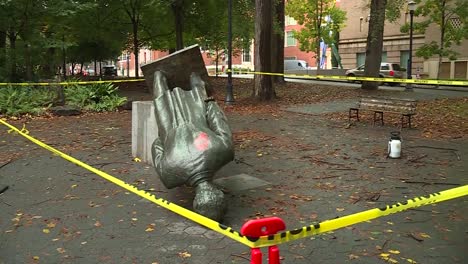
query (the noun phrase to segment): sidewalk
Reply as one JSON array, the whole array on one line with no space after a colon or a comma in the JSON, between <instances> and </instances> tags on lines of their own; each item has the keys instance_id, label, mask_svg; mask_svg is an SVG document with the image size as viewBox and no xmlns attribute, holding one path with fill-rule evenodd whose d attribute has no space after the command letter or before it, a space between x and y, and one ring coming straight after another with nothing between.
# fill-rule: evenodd
<instances>
[{"instance_id":1,"label":"sidewalk","mask_svg":"<svg viewBox=\"0 0 468 264\"><path fill-rule=\"evenodd\" d=\"M225 186L229 208L223 224L238 230L247 219L274 215L284 219L289 230L342 216L467 184L468 140L436 140L420 138L416 130L403 130L403 157L395 160L386 158L386 150L391 126L373 127L364 121L348 129L343 122L329 120L321 115L324 109L339 111L347 106L339 101L321 105L296 106L297 114L286 110L277 115L258 114L242 115L230 112L228 116L236 141L236 161L229 164L216 175L219 179L244 174L269 184L256 186L247 180L245 188ZM119 187L36 146L17 135L8 134L4 127L0 132L0 183L11 187L0 195L0 263L204 263L249 263L249 249L244 246L125 191ZM388 254L400 263L463 263L468 256L466 250L467 232L467 197L423 207L341 229L327 234L306 238L279 246L283 263L386 263L379 254ZM155 195L190 209L194 193L190 188L165 189L150 166L132 161L131 152L131 111L87 116L33 120L25 124L31 135L91 165ZM12 123L21 128L21 121ZM304 114L313 111L314 115Z\"/></svg>"}]
</instances>

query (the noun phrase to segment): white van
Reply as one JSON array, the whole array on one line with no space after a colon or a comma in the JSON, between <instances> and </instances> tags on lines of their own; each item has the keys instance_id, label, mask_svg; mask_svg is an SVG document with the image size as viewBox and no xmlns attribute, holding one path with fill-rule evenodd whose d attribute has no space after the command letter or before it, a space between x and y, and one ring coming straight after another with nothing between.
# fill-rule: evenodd
<instances>
[{"instance_id":1,"label":"white van","mask_svg":"<svg viewBox=\"0 0 468 264\"><path fill-rule=\"evenodd\" d=\"M309 67L307 62L303 60L284 60L284 73L286 74L290 74L309 75L313 73L315 69L316 68Z\"/></svg>"},{"instance_id":2,"label":"white van","mask_svg":"<svg viewBox=\"0 0 468 264\"><path fill-rule=\"evenodd\" d=\"M284 63L284 68L285 72L289 70L307 70L308 68L308 64L306 61L302 60L285 60Z\"/></svg>"}]
</instances>

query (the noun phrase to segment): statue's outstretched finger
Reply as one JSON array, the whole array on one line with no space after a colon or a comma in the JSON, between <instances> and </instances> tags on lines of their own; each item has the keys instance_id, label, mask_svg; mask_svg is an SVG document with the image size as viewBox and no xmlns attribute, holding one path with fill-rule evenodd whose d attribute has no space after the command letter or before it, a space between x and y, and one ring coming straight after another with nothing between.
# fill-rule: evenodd
<instances>
[{"instance_id":1,"label":"statue's outstretched finger","mask_svg":"<svg viewBox=\"0 0 468 264\"><path fill-rule=\"evenodd\" d=\"M190 79L191 83L191 92L193 97L195 101L204 102L208 97L206 92L206 88L205 83L197 73L193 72Z\"/></svg>"},{"instance_id":2,"label":"statue's outstretched finger","mask_svg":"<svg viewBox=\"0 0 468 264\"><path fill-rule=\"evenodd\" d=\"M209 128L221 139L227 152L234 150L233 144L232 133L228 124L227 119L223 112L221 110L217 103L210 101L207 105L207 112L206 117Z\"/></svg>"},{"instance_id":3,"label":"statue's outstretched finger","mask_svg":"<svg viewBox=\"0 0 468 264\"><path fill-rule=\"evenodd\" d=\"M156 99L162 96L165 92L169 90L166 77L165 76L161 71L157 71L154 73L153 92L154 99Z\"/></svg>"}]
</instances>

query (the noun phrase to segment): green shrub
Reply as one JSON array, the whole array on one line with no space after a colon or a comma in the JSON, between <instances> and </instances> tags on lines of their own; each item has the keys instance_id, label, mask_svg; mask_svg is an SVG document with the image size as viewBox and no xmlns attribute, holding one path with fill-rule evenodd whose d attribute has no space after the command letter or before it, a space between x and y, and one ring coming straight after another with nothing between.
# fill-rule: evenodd
<instances>
[{"instance_id":1,"label":"green shrub","mask_svg":"<svg viewBox=\"0 0 468 264\"><path fill-rule=\"evenodd\" d=\"M54 94L48 88L42 87L13 86L0 87L0 114L8 116L19 116L25 114L30 114L37 115L41 114L47 110L52 104L54 98Z\"/></svg>"},{"instance_id":2,"label":"green shrub","mask_svg":"<svg viewBox=\"0 0 468 264\"><path fill-rule=\"evenodd\" d=\"M88 111L94 111L99 112L108 111L112 111L116 109L121 105L125 103L127 99L118 95L117 92L118 88L110 83L97 83L89 85L83 85L73 84L65 87L64 91L65 95L65 100L67 104L76 106Z\"/></svg>"}]
</instances>

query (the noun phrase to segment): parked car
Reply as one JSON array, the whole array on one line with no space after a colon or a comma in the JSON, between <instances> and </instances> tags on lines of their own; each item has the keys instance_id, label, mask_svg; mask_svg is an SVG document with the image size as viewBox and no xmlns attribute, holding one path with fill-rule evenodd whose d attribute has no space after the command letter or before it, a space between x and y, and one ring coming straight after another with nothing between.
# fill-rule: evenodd
<instances>
[{"instance_id":1,"label":"parked car","mask_svg":"<svg viewBox=\"0 0 468 264\"><path fill-rule=\"evenodd\" d=\"M117 70L116 66L112 65L105 65L107 66L103 66L103 75L106 76L117 76Z\"/></svg>"},{"instance_id":2,"label":"parked car","mask_svg":"<svg viewBox=\"0 0 468 264\"><path fill-rule=\"evenodd\" d=\"M404 79L406 74L406 71L402 68L401 68L399 64L393 63L382 62L380 68L379 77L384 78L393 78ZM363 77L364 75L364 71L365 65L362 65L358 67L357 68L346 71L346 76L351 77ZM399 83L397 82L388 82L389 85L394 86L399 85ZM382 83L378 84L381 85Z\"/></svg>"},{"instance_id":3,"label":"parked car","mask_svg":"<svg viewBox=\"0 0 468 264\"><path fill-rule=\"evenodd\" d=\"M85 70L85 75L94 76L95 74L95 73L94 69L88 68L89 69Z\"/></svg>"}]
</instances>

